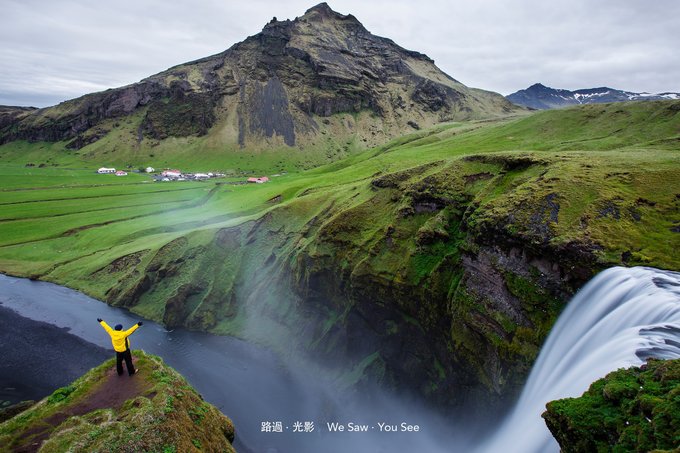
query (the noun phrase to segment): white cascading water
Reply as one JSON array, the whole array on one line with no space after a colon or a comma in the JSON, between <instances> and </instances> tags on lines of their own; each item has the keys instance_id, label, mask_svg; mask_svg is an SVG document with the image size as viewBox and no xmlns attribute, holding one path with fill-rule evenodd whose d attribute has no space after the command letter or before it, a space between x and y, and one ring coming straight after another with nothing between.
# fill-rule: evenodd
<instances>
[{"instance_id":1,"label":"white cascading water","mask_svg":"<svg viewBox=\"0 0 680 453\"><path fill-rule=\"evenodd\" d=\"M557 321L542 349L516 406L492 439L478 448L479 452L509 452L526 453L559 451L559 447L551 435L540 415L545 409L545 404L551 400L579 396L596 380L617 369L640 365L650 357L669 359L680 358L680 273L640 267L632 268L615 267L602 272L581 289L568 305Z\"/></svg>"}]
</instances>

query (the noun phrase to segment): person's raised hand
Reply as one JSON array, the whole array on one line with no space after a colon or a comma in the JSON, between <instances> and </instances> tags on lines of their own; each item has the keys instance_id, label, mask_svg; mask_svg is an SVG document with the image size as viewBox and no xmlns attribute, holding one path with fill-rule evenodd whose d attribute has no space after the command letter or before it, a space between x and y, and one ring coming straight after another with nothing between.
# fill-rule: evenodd
<instances>
[{"instance_id":1,"label":"person's raised hand","mask_svg":"<svg viewBox=\"0 0 680 453\"><path fill-rule=\"evenodd\" d=\"M142 326L143 325L143 321L142 323L141 321L137 323L138 326Z\"/></svg>"},{"instance_id":2,"label":"person's raised hand","mask_svg":"<svg viewBox=\"0 0 680 453\"><path fill-rule=\"evenodd\" d=\"M97 318L97 320L100 324L102 321L102 319L101 318Z\"/></svg>"}]
</instances>

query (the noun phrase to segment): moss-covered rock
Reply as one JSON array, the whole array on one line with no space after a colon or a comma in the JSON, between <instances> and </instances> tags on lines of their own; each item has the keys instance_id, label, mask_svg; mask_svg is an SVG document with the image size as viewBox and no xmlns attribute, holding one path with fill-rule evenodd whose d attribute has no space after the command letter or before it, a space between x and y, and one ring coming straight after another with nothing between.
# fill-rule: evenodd
<instances>
[{"instance_id":1,"label":"moss-covered rock","mask_svg":"<svg viewBox=\"0 0 680 453\"><path fill-rule=\"evenodd\" d=\"M650 360L646 365L614 371L596 382L579 398L568 398L550 402L542 416L563 452L599 452L612 451L617 452L678 451L680 447L680 360Z\"/></svg>"},{"instance_id":2,"label":"moss-covered rock","mask_svg":"<svg viewBox=\"0 0 680 453\"><path fill-rule=\"evenodd\" d=\"M81 452L181 452L200 451L233 452L234 428L230 420L202 398L176 371L164 364L160 357L134 351L138 372L133 377L116 375L114 359L109 360L86 374L68 386L58 389L51 395L0 425L0 451Z\"/></svg>"}]
</instances>

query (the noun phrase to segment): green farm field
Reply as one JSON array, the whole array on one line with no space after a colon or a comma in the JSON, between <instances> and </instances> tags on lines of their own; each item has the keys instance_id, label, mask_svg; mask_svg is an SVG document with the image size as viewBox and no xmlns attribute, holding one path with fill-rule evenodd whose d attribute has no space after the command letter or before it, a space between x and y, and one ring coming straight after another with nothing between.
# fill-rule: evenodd
<instances>
[{"instance_id":1,"label":"green farm field","mask_svg":"<svg viewBox=\"0 0 680 453\"><path fill-rule=\"evenodd\" d=\"M680 102L648 102L587 106L499 120L447 124L399 138L388 144L320 167L273 176L281 167L292 168L297 158L293 149L264 169L260 164L245 171L271 176L269 184L233 184L247 176L196 182L153 182L148 175L131 173L125 177L95 174L96 165L59 150L59 144L7 144L0 147L0 272L58 282L106 300L112 288L123 283L118 276L97 272L126 256L140 256L136 266L145 266L160 249L181 237L193 244L208 244L220 230L272 218L289 236L289 261L302 249L317 250L321 232L298 236L312 218L323 218L328 228L343 219L353 227L336 235L345 238L341 248L355 250L348 263L370 248L388 227L402 232L399 265L393 257L378 253L373 264L383 274L417 279L426 277L460 243L415 243L418 232L440 239L451 236L452 222L426 211L405 218L399 212L413 188L465 199L467 229L499 224L509 232L533 240L530 208L539 206L547 200L559 199L559 210L546 225L552 246L585 239L597 244L602 265L619 263L623 252L628 264L645 264L680 270L680 255L670 252L680 247ZM185 279L179 279L175 287L145 297L133 310L159 319L165 300ZM186 159L172 162L173 151L163 158L171 167L185 162L188 170L207 170L199 157L193 168ZM256 255L269 253L267 245L258 240L244 246ZM218 160L210 160L211 170L223 170ZM136 167L150 162L132 162ZM49 162L41 169L35 164Z\"/></svg>"}]
</instances>

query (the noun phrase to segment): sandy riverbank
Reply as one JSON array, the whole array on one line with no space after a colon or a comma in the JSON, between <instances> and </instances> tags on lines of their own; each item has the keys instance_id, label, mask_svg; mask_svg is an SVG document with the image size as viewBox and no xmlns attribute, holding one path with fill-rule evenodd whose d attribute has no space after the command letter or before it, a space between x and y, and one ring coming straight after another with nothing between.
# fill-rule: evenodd
<instances>
[{"instance_id":1,"label":"sandy riverbank","mask_svg":"<svg viewBox=\"0 0 680 453\"><path fill-rule=\"evenodd\" d=\"M9 401L13 403L29 399L38 400L53 392L57 388L66 385L112 356L113 352L88 342L68 332L68 329L60 328L47 323L32 320L21 316L6 307L0 306L0 401Z\"/></svg>"}]
</instances>

